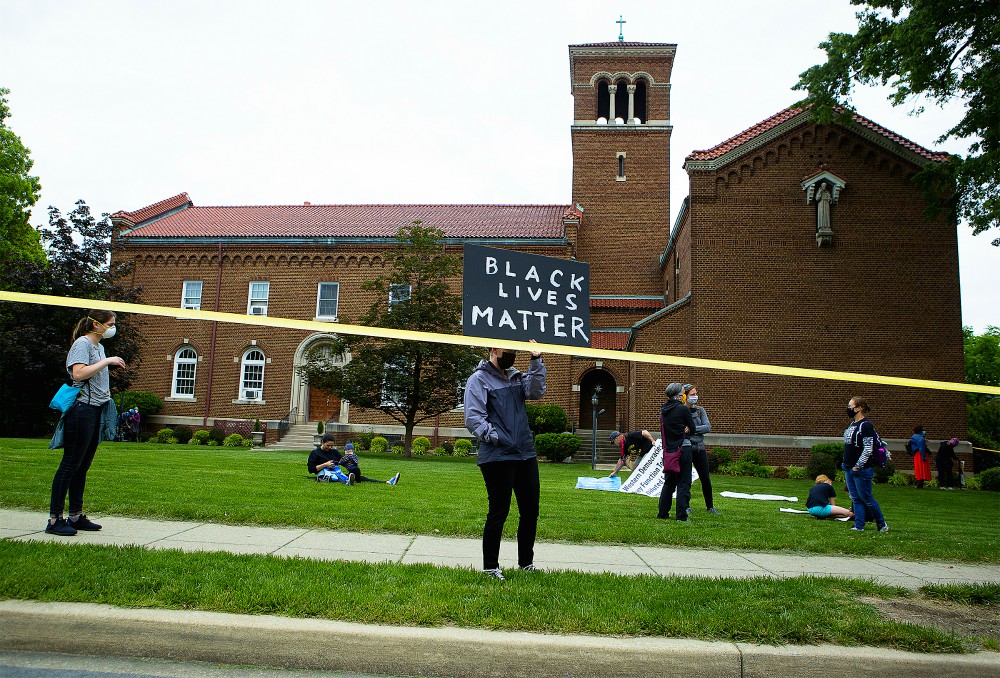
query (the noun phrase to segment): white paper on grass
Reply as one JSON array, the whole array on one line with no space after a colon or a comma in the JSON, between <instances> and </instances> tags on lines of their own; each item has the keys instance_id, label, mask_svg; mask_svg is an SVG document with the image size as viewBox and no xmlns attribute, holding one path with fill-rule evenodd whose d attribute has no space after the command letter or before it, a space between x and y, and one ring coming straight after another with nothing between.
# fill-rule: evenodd
<instances>
[{"instance_id":1,"label":"white paper on grass","mask_svg":"<svg viewBox=\"0 0 1000 678\"><path fill-rule=\"evenodd\" d=\"M649 452L642 456L636 463L636 468L622 485L620 491L623 492L641 494L652 497L659 497L664 484L662 445L660 440L657 440ZM692 484L699 479L697 472L692 466ZM672 496L676 499L676 490Z\"/></svg>"},{"instance_id":2,"label":"white paper on grass","mask_svg":"<svg viewBox=\"0 0 1000 678\"><path fill-rule=\"evenodd\" d=\"M752 494L724 491L719 494L725 497L756 500L773 501L783 501L796 502L798 501L797 497L792 497L768 494Z\"/></svg>"}]
</instances>

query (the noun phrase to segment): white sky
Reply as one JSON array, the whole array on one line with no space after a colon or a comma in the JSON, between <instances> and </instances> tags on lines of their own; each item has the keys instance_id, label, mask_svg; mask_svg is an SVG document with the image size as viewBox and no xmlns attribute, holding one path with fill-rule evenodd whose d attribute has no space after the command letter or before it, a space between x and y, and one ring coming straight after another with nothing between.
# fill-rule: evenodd
<instances>
[{"instance_id":1,"label":"white sky","mask_svg":"<svg viewBox=\"0 0 1000 678\"><path fill-rule=\"evenodd\" d=\"M678 43L672 79L671 211L674 216L688 188L682 160L690 151L709 148L802 98L790 89L800 72L824 58L816 46L829 32L855 30L854 9L847 0L620 0L618 4L589 0L486 3L412 0L0 0L0 85L10 88L11 126L30 149L43 190L32 221L41 224L50 203L67 212L82 197L96 213L136 209L186 190L196 205L331 203L524 203L567 204L571 201L570 92L567 45L618 39L618 14L625 15L625 40ZM973 238L965 225L959 227L963 322L979 331L1000 323L994 296L1000 285L1000 249L988 244L997 232ZM866 91L854 100L862 114L930 149L965 153L964 144L933 145L936 137L961 116L961 104L915 117L886 103L884 92Z\"/></svg>"}]
</instances>

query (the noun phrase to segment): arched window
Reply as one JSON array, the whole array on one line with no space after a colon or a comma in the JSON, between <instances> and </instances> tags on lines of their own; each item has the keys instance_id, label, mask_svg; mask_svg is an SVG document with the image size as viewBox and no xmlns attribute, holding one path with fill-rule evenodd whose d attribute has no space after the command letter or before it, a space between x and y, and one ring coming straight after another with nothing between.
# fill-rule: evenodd
<instances>
[{"instance_id":1,"label":"arched window","mask_svg":"<svg viewBox=\"0 0 1000 678\"><path fill-rule=\"evenodd\" d=\"M627 87L628 83L624 80L620 80L616 85L614 89L615 103L615 118L627 122L627 118L629 110L629 97ZM609 120L609 123L614 122Z\"/></svg>"},{"instance_id":2,"label":"arched window","mask_svg":"<svg viewBox=\"0 0 1000 678\"><path fill-rule=\"evenodd\" d=\"M597 114L595 119L603 118L607 121L610 111L609 92L608 81L603 79L598 82L597 89Z\"/></svg>"},{"instance_id":3,"label":"arched window","mask_svg":"<svg viewBox=\"0 0 1000 678\"><path fill-rule=\"evenodd\" d=\"M196 351L188 345L178 350L174 357L174 366L171 397L176 398L194 398L194 393L198 356Z\"/></svg>"},{"instance_id":4,"label":"arched window","mask_svg":"<svg viewBox=\"0 0 1000 678\"><path fill-rule=\"evenodd\" d=\"M634 117L638 118L641 123L646 123L648 119L647 105L648 93L646 81L640 78L636 81L634 97Z\"/></svg>"},{"instance_id":5,"label":"arched window","mask_svg":"<svg viewBox=\"0 0 1000 678\"><path fill-rule=\"evenodd\" d=\"M266 360L265 355L258 349L253 348L246 351L243 355L241 366L241 377L240 400L250 401L263 400L264 371Z\"/></svg>"}]
</instances>

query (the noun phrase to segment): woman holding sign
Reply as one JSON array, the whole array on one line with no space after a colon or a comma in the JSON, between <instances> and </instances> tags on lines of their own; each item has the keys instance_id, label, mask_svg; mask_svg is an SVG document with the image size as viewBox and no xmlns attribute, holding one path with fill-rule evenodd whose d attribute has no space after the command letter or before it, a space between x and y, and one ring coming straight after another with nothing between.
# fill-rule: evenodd
<instances>
[{"instance_id":1,"label":"woman holding sign","mask_svg":"<svg viewBox=\"0 0 1000 678\"><path fill-rule=\"evenodd\" d=\"M519 567L525 571L536 571L533 561L533 549L536 535L540 491L537 458L528 421L525 400L540 399L545 393L546 370L540 352L532 351L529 370L526 374L513 368L517 352L493 347L488 361L483 359L467 381L464 399L465 421L468 430L479 439L477 463L485 480L489 506L483 533L483 570L488 576L503 581L505 577L499 565L499 553L503 527L509 512L512 491L516 499L520 516L517 533Z\"/></svg>"}]
</instances>

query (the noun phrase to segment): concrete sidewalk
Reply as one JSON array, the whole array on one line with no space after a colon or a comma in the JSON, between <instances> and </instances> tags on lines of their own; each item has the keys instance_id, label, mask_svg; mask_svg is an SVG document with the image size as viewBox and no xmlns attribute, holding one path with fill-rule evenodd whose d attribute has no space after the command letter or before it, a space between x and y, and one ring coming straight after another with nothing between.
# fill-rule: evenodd
<instances>
[{"instance_id":1,"label":"concrete sidewalk","mask_svg":"<svg viewBox=\"0 0 1000 678\"><path fill-rule=\"evenodd\" d=\"M423 563L441 566L478 569L482 567L481 540L442 537L332 531L320 529L235 526L207 523L139 519L92 515L105 528L99 532L81 532L72 538L44 534L45 513L0 509L0 537L18 541L50 541L67 544L138 545L151 548L299 557L328 561L388 562L406 564ZM792 577L803 575L854 577L861 571L881 583L915 589L926 584L1000 582L1000 565L977 565L903 561L898 559L721 551L698 549L615 545L587 545L541 542L536 545L535 563L544 569L616 573L630 575L679 575L717 578ZM501 547L501 567L516 567L516 544L506 540Z\"/></svg>"}]
</instances>

